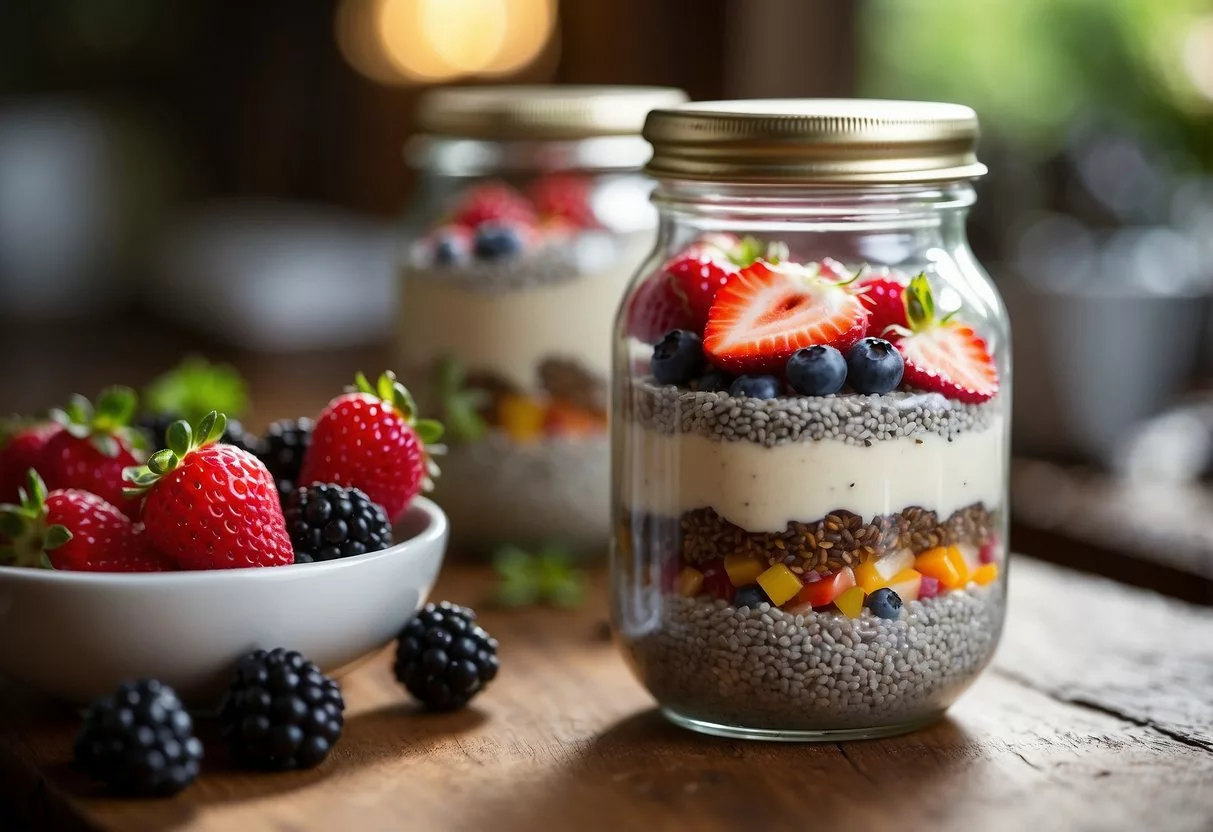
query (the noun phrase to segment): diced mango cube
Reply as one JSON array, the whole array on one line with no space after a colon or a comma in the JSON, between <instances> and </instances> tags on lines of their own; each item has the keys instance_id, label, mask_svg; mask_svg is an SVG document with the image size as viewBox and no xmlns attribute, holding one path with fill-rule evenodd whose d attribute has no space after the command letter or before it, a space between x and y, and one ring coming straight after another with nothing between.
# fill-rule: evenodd
<instances>
[{"instance_id":1,"label":"diced mango cube","mask_svg":"<svg viewBox=\"0 0 1213 832\"><path fill-rule=\"evenodd\" d=\"M757 582L771 600L772 605L780 606L795 597L801 590L803 583L800 578L796 575L784 564L776 564L760 574L757 578Z\"/></svg>"},{"instance_id":2,"label":"diced mango cube","mask_svg":"<svg viewBox=\"0 0 1213 832\"><path fill-rule=\"evenodd\" d=\"M546 412L545 405L535 399L522 395L507 395L502 398L497 407L497 420L513 441L520 443L536 441L542 437Z\"/></svg>"},{"instance_id":3,"label":"diced mango cube","mask_svg":"<svg viewBox=\"0 0 1213 832\"><path fill-rule=\"evenodd\" d=\"M947 558L952 564L959 577L959 582L956 586L964 586L970 579L970 568L964 553L959 546L954 545L947 547Z\"/></svg>"},{"instance_id":4,"label":"diced mango cube","mask_svg":"<svg viewBox=\"0 0 1213 832\"><path fill-rule=\"evenodd\" d=\"M691 597L697 595L702 587L704 580L704 574L700 571L692 567L685 567L678 574L676 578L674 587L676 592L680 595L686 597Z\"/></svg>"},{"instance_id":5,"label":"diced mango cube","mask_svg":"<svg viewBox=\"0 0 1213 832\"><path fill-rule=\"evenodd\" d=\"M835 599L834 603L840 612L850 618L858 618L862 611L865 595L864 589L860 586L854 586L844 592Z\"/></svg>"},{"instance_id":6,"label":"diced mango cube","mask_svg":"<svg viewBox=\"0 0 1213 832\"><path fill-rule=\"evenodd\" d=\"M886 582L905 570L914 567L915 557L910 549L901 549L884 555L873 562L875 568L881 577Z\"/></svg>"},{"instance_id":7,"label":"diced mango cube","mask_svg":"<svg viewBox=\"0 0 1213 832\"><path fill-rule=\"evenodd\" d=\"M760 558L748 553L730 553L724 557L724 567L730 581L734 587L741 587L755 583L760 575L766 570L768 564Z\"/></svg>"},{"instance_id":8,"label":"diced mango cube","mask_svg":"<svg viewBox=\"0 0 1213 832\"><path fill-rule=\"evenodd\" d=\"M971 577L972 580L981 585L987 585L993 582L998 576L998 566L994 563L986 563L974 571Z\"/></svg>"},{"instance_id":9,"label":"diced mango cube","mask_svg":"<svg viewBox=\"0 0 1213 832\"><path fill-rule=\"evenodd\" d=\"M904 604L919 598L923 578L923 574L913 569L906 569L894 576L886 585L899 595Z\"/></svg>"},{"instance_id":10,"label":"diced mango cube","mask_svg":"<svg viewBox=\"0 0 1213 832\"><path fill-rule=\"evenodd\" d=\"M935 578L944 588L952 589L962 585L961 574L957 569L954 561L948 556L948 550L944 547L936 547L919 554L915 561L915 569L922 574Z\"/></svg>"},{"instance_id":11,"label":"diced mango cube","mask_svg":"<svg viewBox=\"0 0 1213 832\"><path fill-rule=\"evenodd\" d=\"M854 575L856 584L862 588L863 592L870 594L884 585L884 578L877 569L874 562L870 561L854 568Z\"/></svg>"}]
</instances>

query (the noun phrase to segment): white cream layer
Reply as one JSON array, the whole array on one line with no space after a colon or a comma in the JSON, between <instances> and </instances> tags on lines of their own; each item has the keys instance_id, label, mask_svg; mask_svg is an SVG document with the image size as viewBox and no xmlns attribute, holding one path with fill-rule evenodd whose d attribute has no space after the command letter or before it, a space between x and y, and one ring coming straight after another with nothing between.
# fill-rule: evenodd
<instances>
[{"instance_id":1,"label":"white cream layer","mask_svg":"<svg viewBox=\"0 0 1213 832\"><path fill-rule=\"evenodd\" d=\"M896 513L914 505L937 512L941 519L979 501L991 509L1001 506L1004 488L1006 439L1002 417L996 415L985 430L964 433L950 441L935 434L875 442L870 447L826 439L767 447L747 441L715 441L696 434L667 435L629 424L629 438L617 449L624 506L673 518L687 511L708 507L747 531L783 531L791 521L813 522L840 508L867 518Z\"/></svg>"},{"instance_id":2,"label":"white cream layer","mask_svg":"<svg viewBox=\"0 0 1213 832\"><path fill-rule=\"evenodd\" d=\"M616 308L635 270L651 246L651 237L646 234L629 243L610 269L568 281L497 292L470 291L438 278L410 280L407 285L399 341L403 361L412 366L427 366L435 359L454 355L468 372L486 372L507 380L522 391L536 391L538 384L538 368L547 359L565 359L606 381L610 375L612 328Z\"/></svg>"}]
</instances>

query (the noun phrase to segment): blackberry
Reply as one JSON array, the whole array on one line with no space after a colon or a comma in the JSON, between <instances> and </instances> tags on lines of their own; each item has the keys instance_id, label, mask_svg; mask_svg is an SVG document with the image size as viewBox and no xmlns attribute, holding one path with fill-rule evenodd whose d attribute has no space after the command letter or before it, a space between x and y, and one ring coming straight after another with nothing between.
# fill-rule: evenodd
<instances>
[{"instance_id":1,"label":"blackberry","mask_svg":"<svg viewBox=\"0 0 1213 832\"><path fill-rule=\"evenodd\" d=\"M233 756L241 764L253 768L279 770L312 768L325 759L342 733L344 703L338 682L321 673L317 666L297 652L276 647L273 651L258 650L246 655L240 662L221 709L220 722Z\"/></svg>"},{"instance_id":2,"label":"blackberry","mask_svg":"<svg viewBox=\"0 0 1213 832\"><path fill-rule=\"evenodd\" d=\"M170 425L183 417L167 413L143 413L133 423L144 432L148 439L150 450L154 451L168 447L166 433ZM229 418L224 435L220 441L240 448L256 455L260 455L262 450L261 440L245 430L242 424L237 420Z\"/></svg>"},{"instance_id":3,"label":"blackberry","mask_svg":"<svg viewBox=\"0 0 1213 832\"><path fill-rule=\"evenodd\" d=\"M278 420L269 425L262 440L262 447L259 456L274 478L281 498L285 506L287 496L296 488L298 481L303 458L310 444L314 422L308 418Z\"/></svg>"},{"instance_id":4,"label":"blackberry","mask_svg":"<svg viewBox=\"0 0 1213 832\"><path fill-rule=\"evenodd\" d=\"M333 560L385 549L392 544L392 528L383 509L372 501L362 490L330 484L319 484L295 489L287 498L283 508L288 531L295 554L295 563Z\"/></svg>"},{"instance_id":5,"label":"blackberry","mask_svg":"<svg viewBox=\"0 0 1213 832\"><path fill-rule=\"evenodd\" d=\"M144 679L123 683L112 696L97 700L88 711L74 745L74 762L93 779L105 783L113 793L130 796L166 796L178 793L197 778L203 756L203 744L194 736L192 721L173 689L156 680Z\"/></svg>"},{"instance_id":6,"label":"blackberry","mask_svg":"<svg viewBox=\"0 0 1213 832\"><path fill-rule=\"evenodd\" d=\"M428 707L437 710L452 710L462 707L494 679L499 669L497 641L475 623L476 615L472 610L444 601L439 604L428 603L399 633L394 675L415 697Z\"/></svg>"}]
</instances>

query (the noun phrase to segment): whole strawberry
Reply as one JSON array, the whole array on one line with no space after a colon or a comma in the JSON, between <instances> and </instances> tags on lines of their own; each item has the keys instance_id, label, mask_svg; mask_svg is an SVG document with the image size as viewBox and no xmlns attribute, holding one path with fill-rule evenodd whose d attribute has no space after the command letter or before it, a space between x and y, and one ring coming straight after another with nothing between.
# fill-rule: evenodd
<instances>
[{"instance_id":1,"label":"whole strawberry","mask_svg":"<svg viewBox=\"0 0 1213 832\"><path fill-rule=\"evenodd\" d=\"M592 183L588 177L565 173L558 173L539 178L530 186L529 194L538 213L545 218L563 220L578 228L590 229L600 226L591 204Z\"/></svg>"},{"instance_id":2,"label":"whole strawberry","mask_svg":"<svg viewBox=\"0 0 1213 832\"><path fill-rule=\"evenodd\" d=\"M19 500L19 494L29 469L39 469L43 452L50 439L64 429L57 422L41 422L14 429L0 448L0 503L11 503Z\"/></svg>"},{"instance_id":3,"label":"whole strawberry","mask_svg":"<svg viewBox=\"0 0 1213 832\"><path fill-rule=\"evenodd\" d=\"M438 473L426 447L441 438L443 427L438 421L416 418L416 407L411 395L390 371L378 378L378 385L373 387L361 372L356 377L356 390L333 399L317 419L299 479L301 485L319 482L359 488L384 509L390 521L397 520L416 496L431 485L431 477Z\"/></svg>"},{"instance_id":4,"label":"whole strawberry","mask_svg":"<svg viewBox=\"0 0 1213 832\"><path fill-rule=\"evenodd\" d=\"M526 197L510 186L502 182L488 182L475 187L463 194L453 212L452 222L473 229L487 222L509 222L528 227L533 226L536 220L534 209Z\"/></svg>"},{"instance_id":5,"label":"whole strawberry","mask_svg":"<svg viewBox=\"0 0 1213 832\"><path fill-rule=\"evenodd\" d=\"M144 499L142 516L147 538L157 551L183 569L195 570L290 565L294 557L273 477L262 462L248 452L227 444L216 444L226 428L226 417L212 411L193 428L184 420L174 423L167 432L169 448L152 454L146 465L127 469L124 476L132 486L127 493Z\"/></svg>"},{"instance_id":6,"label":"whole strawberry","mask_svg":"<svg viewBox=\"0 0 1213 832\"><path fill-rule=\"evenodd\" d=\"M29 470L25 487L20 490L19 505L0 505L0 528L9 539L8 545L0 548L0 561L18 566L45 567L63 570L105 572L155 572L169 570L169 564L151 550L137 526L117 508L94 494L74 489L47 491L44 483L35 471Z\"/></svg>"},{"instance_id":7,"label":"whole strawberry","mask_svg":"<svg viewBox=\"0 0 1213 832\"><path fill-rule=\"evenodd\" d=\"M136 408L136 393L127 387L112 387L102 391L95 406L83 396L73 396L66 409L52 411L52 418L64 428L48 440L39 457L37 469L50 489L78 489L91 492L118 507L131 518L138 518L138 505L124 496L123 470L140 462L132 451L142 446L143 436L129 425Z\"/></svg>"},{"instance_id":8,"label":"whole strawberry","mask_svg":"<svg viewBox=\"0 0 1213 832\"><path fill-rule=\"evenodd\" d=\"M883 275L862 280L858 287L858 295L862 304L869 314L869 333L882 338L890 326L908 328L909 324L907 317L905 284L891 275Z\"/></svg>"}]
</instances>

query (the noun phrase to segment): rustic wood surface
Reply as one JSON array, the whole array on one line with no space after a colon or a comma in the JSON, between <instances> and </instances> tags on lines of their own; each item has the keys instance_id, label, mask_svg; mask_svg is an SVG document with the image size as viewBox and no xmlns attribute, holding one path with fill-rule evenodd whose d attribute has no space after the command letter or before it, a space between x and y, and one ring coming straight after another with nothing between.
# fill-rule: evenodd
<instances>
[{"instance_id":1,"label":"rustic wood surface","mask_svg":"<svg viewBox=\"0 0 1213 832\"><path fill-rule=\"evenodd\" d=\"M349 707L346 733L331 758L317 771L268 775L237 772L213 752L202 779L176 799L147 802L109 799L95 791L67 765L77 716L19 687L0 684L0 788L11 828L130 830L455 830L616 829L773 830L784 829L927 830L1209 830L1213 824L1213 612L1020 557L1012 568L1010 621L994 665L940 724L915 734L887 740L817 745L739 743L695 735L665 724L603 633L605 603L601 589L582 611L486 612L483 621L502 643L503 673L472 709L440 717L418 712L391 679L387 654L354 672L344 682ZM436 595L473 604L483 598L490 576L471 567L448 568Z\"/></svg>"}]
</instances>

